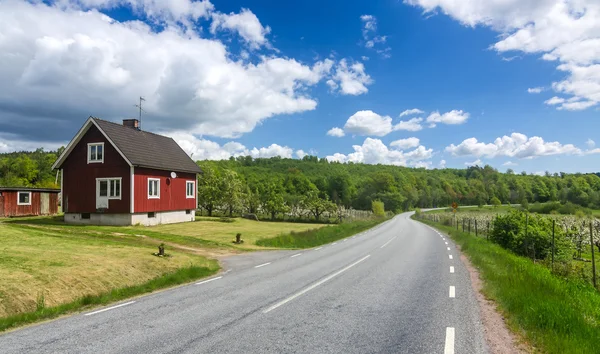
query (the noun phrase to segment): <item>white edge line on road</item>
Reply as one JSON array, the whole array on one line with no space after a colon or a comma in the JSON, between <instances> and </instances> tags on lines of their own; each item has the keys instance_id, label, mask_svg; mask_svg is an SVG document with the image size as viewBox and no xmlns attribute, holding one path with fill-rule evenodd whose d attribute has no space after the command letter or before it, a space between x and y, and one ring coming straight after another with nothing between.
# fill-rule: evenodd
<instances>
[{"instance_id":1,"label":"white edge line on road","mask_svg":"<svg viewBox=\"0 0 600 354\"><path fill-rule=\"evenodd\" d=\"M196 285L200 285L206 283L216 280L223 278L224 277L221 276L217 277L206 280L196 283Z\"/></svg>"},{"instance_id":2,"label":"white edge line on road","mask_svg":"<svg viewBox=\"0 0 600 354\"><path fill-rule=\"evenodd\" d=\"M268 263L264 263L256 266L253 268L258 268L269 265L270 264L272 263L270 262L266 262Z\"/></svg>"},{"instance_id":3,"label":"white edge line on road","mask_svg":"<svg viewBox=\"0 0 600 354\"><path fill-rule=\"evenodd\" d=\"M455 298L455 286L450 286L449 289L449 297L451 298Z\"/></svg>"},{"instance_id":4,"label":"white edge line on road","mask_svg":"<svg viewBox=\"0 0 600 354\"><path fill-rule=\"evenodd\" d=\"M348 241L347 240L347 238L342 241L344 242Z\"/></svg>"},{"instance_id":5,"label":"white edge line on road","mask_svg":"<svg viewBox=\"0 0 600 354\"><path fill-rule=\"evenodd\" d=\"M324 247L319 247L313 250L317 251L323 248Z\"/></svg>"},{"instance_id":6,"label":"white edge line on road","mask_svg":"<svg viewBox=\"0 0 600 354\"><path fill-rule=\"evenodd\" d=\"M342 273L346 271L370 257L370 255L368 255L334 273L306 288L299 292L276 304L270 307L263 311L265 314L287 303L304 294L322 284L328 281Z\"/></svg>"},{"instance_id":7,"label":"white edge line on road","mask_svg":"<svg viewBox=\"0 0 600 354\"><path fill-rule=\"evenodd\" d=\"M454 266L450 266L450 273L454 273Z\"/></svg>"},{"instance_id":8,"label":"white edge line on road","mask_svg":"<svg viewBox=\"0 0 600 354\"><path fill-rule=\"evenodd\" d=\"M298 257L299 256L303 254L301 253L297 253L299 254L292 255L290 258Z\"/></svg>"},{"instance_id":9,"label":"white edge line on road","mask_svg":"<svg viewBox=\"0 0 600 354\"><path fill-rule=\"evenodd\" d=\"M455 354L454 347L455 329L452 327L448 327L446 328L446 332L445 345L444 354Z\"/></svg>"},{"instance_id":10,"label":"white edge line on road","mask_svg":"<svg viewBox=\"0 0 600 354\"><path fill-rule=\"evenodd\" d=\"M131 301L126 303L125 303L102 309L97 311L91 312L84 315L87 316L88 316L104 312L110 310L125 306L135 303L137 301Z\"/></svg>"},{"instance_id":11,"label":"white edge line on road","mask_svg":"<svg viewBox=\"0 0 600 354\"><path fill-rule=\"evenodd\" d=\"M379 248L383 248L385 247L397 237L398 236L394 236L393 238L388 241L383 245Z\"/></svg>"},{"instance_id":12,"label":"white edge line on road","mask_svg":"<svg viewBox=\"0 0 600 354\"><path fill-rule=\"evenodd\" d=\"M337 242L334 242L333 244L332 242L332 246L337 244Z\"/></svg>"},{"instance_id":13,"label":"white edge line on road","mask_svg":"<svg viewBox=\"0 0 600 354\"><path fill-rule=\"evenodd\" d=\"M453 256L451 255L449 255L449 259L453 259Z\"/></svg>"}]
</instances>

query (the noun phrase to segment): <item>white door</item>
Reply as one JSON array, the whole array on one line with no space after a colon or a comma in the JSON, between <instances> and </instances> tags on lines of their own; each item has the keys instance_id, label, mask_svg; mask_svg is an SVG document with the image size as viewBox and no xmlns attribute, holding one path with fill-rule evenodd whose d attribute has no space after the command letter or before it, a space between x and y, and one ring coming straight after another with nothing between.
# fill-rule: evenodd
<instances>
[{"instance_id":1,"label":"white door","mask_svg":"<svg viewBox=\"0 0 600 354\"><path fill-rule=\"evenodd\" d=\"M108 180L97 180L96 197L96 209L107 209L108 207Z\"/></svg>"}]
</instances>

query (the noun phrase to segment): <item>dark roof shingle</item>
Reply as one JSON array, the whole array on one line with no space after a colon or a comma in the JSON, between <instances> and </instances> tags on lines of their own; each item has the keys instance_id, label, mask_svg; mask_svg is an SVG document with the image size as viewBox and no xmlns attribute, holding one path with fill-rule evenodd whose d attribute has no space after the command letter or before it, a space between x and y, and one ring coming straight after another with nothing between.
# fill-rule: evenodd
<instances>
[{"instance_id":1,"label":"dark roof shingle","mask_svg":"<svg viewBox=\"0 0 600 354\"><path fill-rule=\"evenodd\" d=\"M200 173L202 172L199 167L172 138L167 137L152 133L139 130L119 124L95 118L94 121L116 146L134 166L181 172Z\"/></svg>"}]
</instances>

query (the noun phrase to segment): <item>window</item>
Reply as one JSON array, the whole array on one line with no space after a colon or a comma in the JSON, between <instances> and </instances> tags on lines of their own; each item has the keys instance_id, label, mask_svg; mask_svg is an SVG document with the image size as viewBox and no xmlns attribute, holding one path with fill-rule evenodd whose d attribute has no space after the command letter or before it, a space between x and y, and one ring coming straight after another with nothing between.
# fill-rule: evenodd
<instances>
[{"instance_id":1,"label":"window","mask_svg":"<svg viewBox=\"0 0 600 354\"><path fill-rule=\"evenodd\" d=\"M160 179L149 178L148 181L148 198L151 199L159 199L160 197Z\"/></svg>"},{"instance_id":2,"label":"window","mask_svg":"<svg viewBox=\"0 0 600 354\"><path fill-rule=\"evenodd\" d=\"M31 192L18 192L18 205L31 205Z\"/></svg>"},{"instance_id":3,"label":"window","mask_svg":"<svg viewBox=\"0 0 600 354\"><path fill-rule=\"evenodd\" d=\"M186 181L186 198L195 198L195 182L193 181Z\"/></svg>"},{"instance_id":4,"label":"window","mask_svg":"<svg viewBox=\"0 0 600 354\"><path fill-rule=\"evenodd\" d=\"M187 209L186 212L187 215L190 215L191 214L191 210L189 209Z\"/></svg>"},{"instance_id":5,"label":"window","mask_svg":"<svg viewBox=\"0 0 600 354\"><path fill-rule=\"evenodd\" d=\"M147 217L150 218L155 218L155 212L148 212Z\"/></svg>"},{"instance_id":6,"label":"window","mask_svg":"<svg viewBox=\"0 0 600 354\"><path fill-rule=\"evenodd\" d=\"M88 163L103 163L104 161L104 143L89 143L88 146Z\"/></svg>"},{"instance_id":7,"label":"window","mask_svg":"<svg viewBox=\"0 0 600 354\"><path fill-rule=\"evenodd\" d=\"M81 219L89 219L91 218L91 214L89 213L82 213L81 215Z\"/></svg>"},{"instance_id":8,"label":"window","mask_svg":"<svg viewBox=\"0 0 600 354\"><path fill-rule=\"evenodd\" d=\"M121 190L122 178L98 178L98 197L108 197L108 199L121 199Z\"/></svg>"}]
</instances>

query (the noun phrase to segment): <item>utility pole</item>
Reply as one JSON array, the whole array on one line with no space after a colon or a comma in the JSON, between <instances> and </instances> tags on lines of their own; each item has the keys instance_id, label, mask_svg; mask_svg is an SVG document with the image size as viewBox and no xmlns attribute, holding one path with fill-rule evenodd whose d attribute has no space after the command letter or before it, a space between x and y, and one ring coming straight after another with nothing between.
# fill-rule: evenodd
<instances>
[{"instance_id":1,"label":"utility pole","mask_svg":"<svg viewBox=\"0 0 600 354\"><path fill-rule=\"evenodd\" d=\"M142 112L144 111L142 107L142 102L146 100L141 96L139 98L139 104L136 104L135 107L139 108L139 128L141 131L142 123Z\"/></svg>"}]
</instances>

